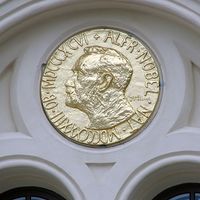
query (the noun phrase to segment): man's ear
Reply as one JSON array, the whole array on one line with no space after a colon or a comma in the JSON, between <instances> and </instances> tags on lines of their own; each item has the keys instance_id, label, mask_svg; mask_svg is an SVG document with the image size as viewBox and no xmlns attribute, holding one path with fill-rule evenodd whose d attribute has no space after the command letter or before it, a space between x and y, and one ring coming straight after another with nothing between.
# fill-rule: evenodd
<instances>
[{"instance_id":1,"label":"man's ear","mask_svg":"<svg viewBox=\"0 0 200 200\"><path fill-rule=\"evenodd\" d=\"M105 92L103 91L107 90L108 87L109 89L109 87L112 82L113 76L109 73L104 73L101 75L101 79L100 82L98 86L98 88L100 92Z\"/></svg>"}]
</instances>

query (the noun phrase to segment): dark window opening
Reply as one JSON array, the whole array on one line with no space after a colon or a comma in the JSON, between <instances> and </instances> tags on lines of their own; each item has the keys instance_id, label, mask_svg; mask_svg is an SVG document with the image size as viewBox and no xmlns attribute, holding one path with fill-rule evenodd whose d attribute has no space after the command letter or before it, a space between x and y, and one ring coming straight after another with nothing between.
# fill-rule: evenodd
<instances>
[{"instance_id":1,"label":"dark window opening","mask_svg":"<svg viewBox=\"0 0 200 200\"><path fill-rule=\"evenodd\" d=\"M162 192L153 199L154 200L200 200L200 184L194 183L187 183L189 184L184 184L172 187L173 188L169 188Z\"/></svg>"},{"instance_id":2,"label":"dark window opening","mask_svg":"<svg viewBox=\"0 0 200 200\"><path fill-rule=\"evenodd\" d=\"M43 188L33 187L24 187L22 188L16 188L5 192L0 194L0 200L65 200L65 199L56 193L52 191Z\"/></svg>"}]
</instances>

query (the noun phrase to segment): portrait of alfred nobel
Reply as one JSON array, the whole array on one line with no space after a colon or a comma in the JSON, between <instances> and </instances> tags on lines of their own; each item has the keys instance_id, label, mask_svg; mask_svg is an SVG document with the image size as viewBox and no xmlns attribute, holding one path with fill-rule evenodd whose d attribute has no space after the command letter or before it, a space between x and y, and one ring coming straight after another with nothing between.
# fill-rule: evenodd
<instances>
[{"instance_id":1,"label":"portrait of alfred nobel","mask_svg":"<svg viewBox=\"0 0 200 200\"><path fill-rule=\"evenodd\" d=\"M134 112L125 95L126 89L131 79L133 72L132 66L128 60L124 55L117 51L111 48L107 48L99 46L93 46L84 48L84 53L76 62L72 69L73 73L73 77L65 83L66 89L66 97L65 104L70 107L78 109L83 112L88 116L90 123L88 128L93 129L105 129L114 127L118 124L123 122L129 118Z\"/></svg>"}]
</instances>

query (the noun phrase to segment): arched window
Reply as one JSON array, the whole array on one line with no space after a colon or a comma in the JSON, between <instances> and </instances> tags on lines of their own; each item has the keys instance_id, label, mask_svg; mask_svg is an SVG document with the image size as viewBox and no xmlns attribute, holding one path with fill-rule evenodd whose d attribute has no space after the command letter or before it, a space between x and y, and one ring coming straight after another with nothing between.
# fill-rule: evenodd
<instances>
[{"instance_id":1,"label":"arched window","mask_svg":"<svg viewBox=\"0 0 200 200\"><path fill-rule=\"evenodd\" d=\"M21 188L16 188L8 191L1 194L0 195L0 200L65 200L64 198L54 192L51 191L43 188L33 187L25 187Z\"/></svg>"},{"instance_id":2,"label":"arched window","mask_svg":"<svg viewBox=\"0 0 200 200\"><path fill-rule=\"evenodd\" d=\"M161 193L154 198L153 200L200 200L200 184L190 183L186 184L184 184L173 187L166 190Z\"/></svg>"}]
</instances>

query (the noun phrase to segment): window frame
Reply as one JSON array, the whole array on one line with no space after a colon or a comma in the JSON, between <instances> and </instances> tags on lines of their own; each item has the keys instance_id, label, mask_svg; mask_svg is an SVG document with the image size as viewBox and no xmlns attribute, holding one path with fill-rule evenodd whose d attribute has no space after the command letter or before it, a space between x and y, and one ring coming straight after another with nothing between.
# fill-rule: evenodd
<instances>
[{"instance_id":1,"label":"window frame","mask_svg":"<svg viewBox=\"0 0 200 200\"><path fill-rule=\"evenodd\" d=\"M200 184L198 183L185 183L187 184L183 184L175 186L174 186L165 190L159 194L155 197L154 196L153 200L169 200L169 199L182 194L186 194L189 193L190 195L190 200L195 200L195 195L196 193L200 193Z\"/></svg>"},{"instance_id":2,"label":"window frame","mask_svg":"<svg viewBox=\"0 0 200 200\"><path fill-rule=\"evenodd\" d=\"M0 194L0 199L7 200L12 200L16 198L23 197L27 198L25 199L27 200L31 200L31 197L38 197L43 198L49 200L67 200L63 198L63 197L56 193L50 190L44 188L38 187L21 187L19 188L15 188L7 191Z\"/></svg>"}]
</instances>

